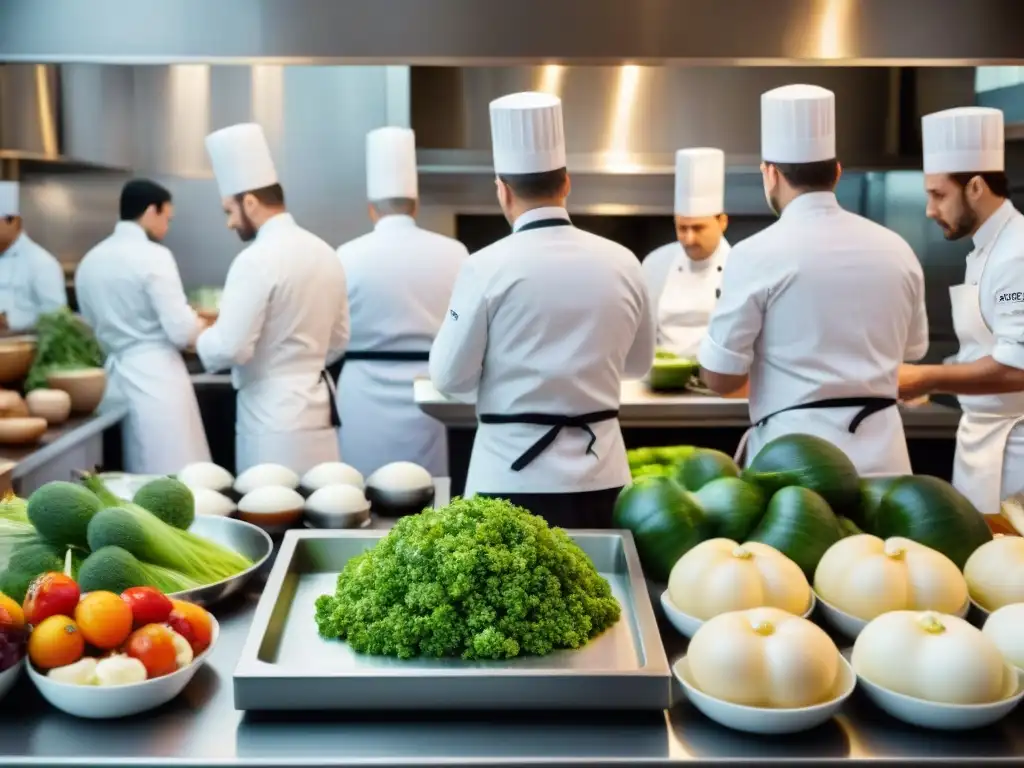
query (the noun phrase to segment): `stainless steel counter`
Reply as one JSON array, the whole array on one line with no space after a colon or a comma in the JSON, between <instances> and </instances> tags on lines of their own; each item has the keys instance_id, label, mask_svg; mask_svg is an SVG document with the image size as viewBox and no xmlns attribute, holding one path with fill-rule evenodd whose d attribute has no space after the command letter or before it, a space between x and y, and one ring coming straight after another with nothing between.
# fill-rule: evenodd
<instances>
[{"instance_id":1,"label":"stainless steel counter","mask_svg":"<svg viewBox=\"0 0 1024 768\"><path fill-rule=\"evenodd\" d=\"M623 381L619 419L623 428L709 428L720 427L745 428L750 425L747 400L742 398L723 398L696 394L666 395L653 394L639 381ZM908 438L949 438L954 437L960 414L957 409L935 403L928 403L917 406L899 406ZM422 410L450 427L461 428L472 428L476 427L475 404L451 401L439 393L428 379L419 379L414 384L414 398Z\"/></svg>"}]
</instances>

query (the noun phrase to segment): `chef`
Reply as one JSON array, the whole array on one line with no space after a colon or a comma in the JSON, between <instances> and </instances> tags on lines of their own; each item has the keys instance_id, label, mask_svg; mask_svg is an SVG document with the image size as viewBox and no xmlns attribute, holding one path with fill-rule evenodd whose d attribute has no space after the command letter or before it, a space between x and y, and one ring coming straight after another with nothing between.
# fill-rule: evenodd
<instances>
[{"instance_id":1,"label":"chef","mask_svg":"<svg viewBox=\"0 0 1024 768\"><path fill-rule=\"evenodd\" d=\"M236 443L236 473L261 463L279 463L301 474L321 462L338 461L337 416L333 401L333 383L324 371L326 363L343 353L349 337L345 274L333 248L300 226L286 210L284 194L262 128L252 123L231 126L208 135L206 144L229 226L248 246L233 260L227 276L216 322L199 336L196 349L207 370L231 369L237 396Z\"/></svg>"},{"instance_id":2,"label":"chef","mask_svg":"<svg viewBox=\"0 0 1024 768\"><path fill-rule=\"evenodd\" d=\"M210 452L195 392L179 350L192 346L206 325L189 306L173 254L161 243L167 234L174 211L171 192L150 180L129 180L120 195L120 219L112 235L85 254L76 271L75 286L80 310L107 356L110 395L122 398L128 405L128 416L122 424L124 467L130 474L174 474L191 462L210 461Z\"/></svg>"},{"instance_id":3,"label":"chef","mask_svg":"<svg viewBox=\"0 0 1024 768\"><path fill-rule=\"evenodd\" d=\"M676 155L675 200L675 224L678 241L658 248L643 260L643 269L657 320L657 346L682 357L695 359L719 294L722 273L730 248L723 235L729 221L724 212L724 152L713 148L693 148L678 151Z\"/></svg>"},{"instance_id":4,"label":"chef","mask_svg":"<svg viewBox=\"0 0 1024 768\"><path fill-rule=\"evenodd\" d=\"M25 231L19 203L20 184L13 181L0 181L0 311L6 319L6 327L17 332L33 329L40 315L55 311L67 305L64 271L57 259L30 238Z\"/></svg>"},{"instance_id":5,"label":"chef","mask_svg":"<svg viewBox=\"0 0 1024 768\"><path fill-rule=\"evenodd\" d=\"M426 373L430 347L445 317L458 271L469 252L460 242L419 228L416 223L418 188L414 132L408 128L386 127L369 132L366 140L367 192L373 231L337 249L345 272L351 321L351 339L339 381L340 443L342 458L365 475L388 463L407 460L425 468L435 477L449 476L446 427L420 410L413 399L413 379Z\"/></svg>"},{"instance_id":6,"label":"chef","mask_svg":"<svg viewBox=\"0 0 1024 768\"><path fill-rule=\"evenodd\" d=\"M429 370L437 390L455 399L475 400L479 423L470 463L466 492L506 498L546 518L550 524L568 527L608 527L617 493L630 479L618 414L622 377L640 378L647 373L653 359L655 328L640 264L635 255L619 245L574 227L564 206L570 191L560 99L542 93L518 93L491 102L490 109L497 198L514 233L469 257L460 271L446 318L431 350Z\"/></svg>"},{"instance_id":7,"label":"chef","mask_svg":"<svg viewBox=\"0 0 1024 768\"><path fill-rule=\"evenodd\" d=\"M912 471L897 401L897 376L902 360L917 360L927 352L928 333L922 268L908 244L896 234L839 206L834 191L841 172L836 157L834 93L816 86L792 85L762 94L762 177L767 200L780 219L764 230L736 245L725 268L720 298L699 353L704 383L719 393L733 392L750 378L750 417L754 424L742 441L737 457L749 461L767 441L788 433L808 433L828 440L844 451L862 474L904 474Z\"/></svg>"},{"instance_id":8,"label":"chef","mask_svg":"<svg viewBox=\"0 0 1024 768\"><path fill-rule=\"evenodd\" d=\"M927 198L926 214L940 226L947 240L973 239L974 250L967 256L964 283L950 288L953 323L960 347L953 364L905 366L900 375L900 396L911 398L935 392L957 394L963 411L958 431L952 483L984 514L999 514L1001 500L1024 490L1024 218L1009 200L1009 184L1004 169L1004 128L1001 110L968 106L927 115L922 120L923 160Z\"/></svg>"}]
</instances>

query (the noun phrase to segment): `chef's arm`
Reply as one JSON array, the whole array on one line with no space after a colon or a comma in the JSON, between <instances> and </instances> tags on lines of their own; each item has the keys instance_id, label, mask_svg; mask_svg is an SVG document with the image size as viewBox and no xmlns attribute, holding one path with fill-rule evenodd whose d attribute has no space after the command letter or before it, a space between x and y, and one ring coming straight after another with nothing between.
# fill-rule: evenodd
<instances>
[{"instance_id":1,"label":"chef's arm","mask_svg":"<svg viewBox=\"0 0 1024 768\"><path fill-rule=\"evenodd\" d=\"M965 395L982 395L999 394L1024 391L1024 370L1001 363L991 355L969 363L957 364L916 366L919 375L925 383L922 389L929 393L939 393Z\"/></svg>"},{"instance_id":2,"label":"chef's arm","mask_svg":"<svg viewBox=\"0 0 1024 768\"><path fill-rule=\"evenodd\" d=\"M708 330L700 346L698 357L701 366L700 377L704 384L717 394L726 395L735 393L747 383L754 356L754 345L762 329L766 296L758 285L759 274L749 261L737 257L735 251L724 270L720 297L710 320Z\"/></svg>"},{"instance_id":3,"label":"chef's arm","mask_svg":"<svg viewBox=\"0 0 1024 768\"><path fill-rule=\"evenodd\" d=\"M908 362L921 360L927 353L929 346L929 326L925 301L925 294L923 273L919 270L915 277L915 290L914 307L904 356L904 360Z\"/></svg>"},{"instance_id":4,"label":"chef's arm","mask_svg":"<svg viewBox=\"0 0 1024 768\"><path fill-rule=\"evenodd\" d=\"M156 313L160 324L170 341L181 350L192 346L205 326L188 302L173 255L169 251L152 254L151 270L146 279L145 290Z\"/></svg>"},{"instance_id":5,"label":"chef's arm","mask_svg":"<svg viewBox=\"0 0 1024 768\"><path fill-rule=\"evenodd\" d=\"M252 358L264 321L270 294L270 285L257 264L251 263L244 252L232 264L227 277L219 308L218 318L215 324L200 334L196 343L196 350L206 370L217 371L245 364Z\"/></svg>"},{"instance_id":6,"label":"chef's arm","mask_svg":"<svg viewBox=\"0 0 1024 768\"><path fill-rule=\"evenodd\" d=\"M429 361L429 372L432 383L441 394L454 399L473 399L479 385L487 343L488 316L484 282L472 260L467 260L462 267L453 290L449 311L432 345Z\"/></svg>"},{"instance_id":7,"label":"chef's arm","mask_svg":"<svg viewBox=\"0 0 1024 768\"><path fill-rule=\"evenodd\" d=\"M639 379L647 375L653 363L656 341L656 322L650 306L651 302L646 285L641 284L641 310L638 329L632 345L626 357L624 374L626 379Z\"/></svg>"},{"instance_id":8,"label":"chef's arm","mask_svg":"<svg viewBox=\"0 0 1024 768\"><path fill-rule=\"evenodd\" d=\"M333 365L342 357L347 349L351 335L350 312L347 289L347 282L343 279L342 285L337 290L337 311L331 333L330 345L326 362L328 366Z\"/></svg>"}]
</instances>

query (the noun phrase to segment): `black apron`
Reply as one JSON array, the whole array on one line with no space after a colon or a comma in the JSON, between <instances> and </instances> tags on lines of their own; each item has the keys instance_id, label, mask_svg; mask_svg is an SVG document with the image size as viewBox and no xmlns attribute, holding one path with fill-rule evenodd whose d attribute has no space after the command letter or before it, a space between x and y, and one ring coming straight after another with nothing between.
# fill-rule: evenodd
<instances>
[{"instance_id":1,"label":"black apron","mask_svg":"<svg viewBox=\"0 0 1024 768\"><path fill-rule=\"evenodd\" d=\"M848 429L851 434L855 433L862 422L868 417L896 405L898 401L894 398L874 397L863 396L865 397L852 397L830 398L814 401L784 408L767 415L756 423L755 427L760 427L767 423L772 417L786 412L799 410L845 408L860 407L859 411L853 417L849 424Z\"/></svg>"},{"instance_id":2,"label":"black apron","mask_svg":"<svg viewBox=\"0 0 1024 768\"><path fill-rule=\"evenodd\" d=\"M330 371L326 368L321 371L321 379L327 388L329 404L331 426L336 429L341 426L340 416L338 409L334 381L331 377Z\"/></svg>"},{"instance_id":3,"label":"black apron","mask_svg":"<svg viewBox=\"0 0 1024 768\"><path fill-rule=\"evenodd\" d=\"M618 410L604 410L580 415L562 415L531 412L514 414L481 414L478 418L482 424L523 424L551 427L510 466L512 470L518 472L530 464L551 446L563 428L572 428L584 430L590 437L586 453L596 455L593 449L597 437L589 425L618 418ZM536 229L564 226L573 226L569 220L561 218L553 218L530 222L519 229L516 233Z\"/></svg>"}]
</instances>

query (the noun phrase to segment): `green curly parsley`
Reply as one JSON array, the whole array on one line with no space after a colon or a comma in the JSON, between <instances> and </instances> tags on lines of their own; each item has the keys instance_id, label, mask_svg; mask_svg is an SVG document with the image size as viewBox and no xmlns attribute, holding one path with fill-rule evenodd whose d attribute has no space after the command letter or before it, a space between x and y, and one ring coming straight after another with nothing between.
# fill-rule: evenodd
<instances>
[{"instance_id":1,"label":"green curly parsley","mask_svg":"<svg viewBox=\"0 0 1024 768\"><path fill-rule=\"evenodd\" d=\"M321 637L345 639L356 652L402 658L459 656L468 660L500 660L525 654L544 655L558 649L578 649L619 620L621 609L607 581L599 575L590 559L565 532L505 500L480 498L456 499L446 507L403 518L377 545L350 560L338 578L335 595L321 595L316 602L315 618Z\"/></svg>"}]
</instances>

